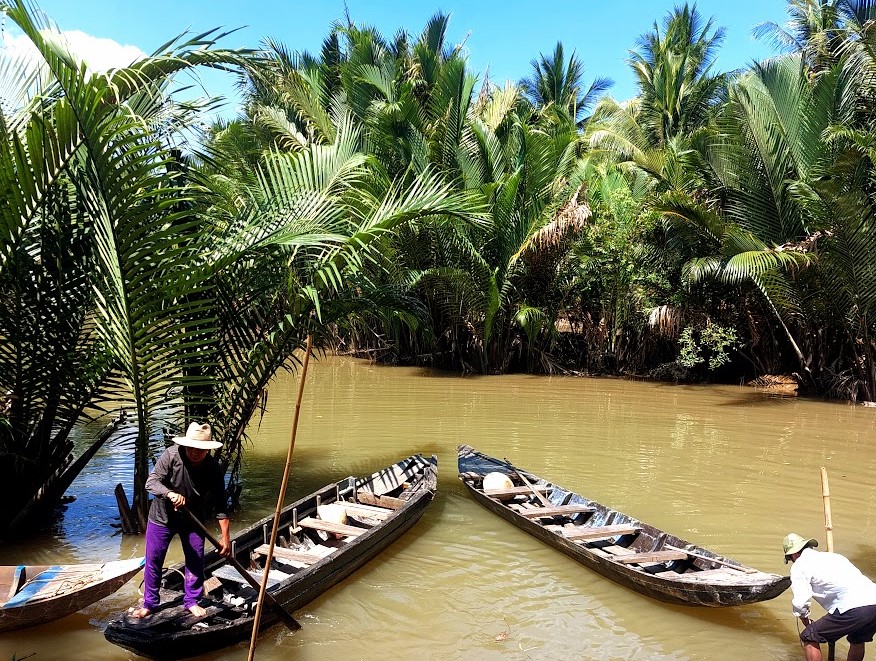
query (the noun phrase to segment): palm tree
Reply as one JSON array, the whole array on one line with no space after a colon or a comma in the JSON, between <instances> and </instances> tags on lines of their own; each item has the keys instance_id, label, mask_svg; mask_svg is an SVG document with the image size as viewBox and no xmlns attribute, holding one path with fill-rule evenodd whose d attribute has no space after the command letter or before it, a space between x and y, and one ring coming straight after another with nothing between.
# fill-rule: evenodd
<instances>
[{"instance_id":1,"label":"palm tree","mask_svg":"<svg viewBox=\"0 0 876 661\"><path fill-rule=\"evenodd\" d=\"M774 22L765 22L756 26L753 31L755 37L768 38L783 51L800 53L811 70L818 71L838 62L844 39L843 23L849 18L853 3L846 0L788 0L787 7L790 19L783 25L779 25Z\"/></svg>"},{"instance_id":2,"label":"palm tree","mask_svg":"<svg viewBox=\"0 0 876 661\"><path fill-rule=\"evenodd\" d=\"M345 323L351 315L362 315L383 309L388 301L381 294L379 280L386 240L405 225L435 218L479 222L483 216L479 199L469 194L454 191L431 172L423 173L412 185L400 178L393 180L377 160L362 153L363 137L350 116L340 121L333 144L314 144L293 153L273 152L256 169L254 183L246 188L245 203L214 208L214 223L227 229L212 256L220 266L215 279L220 301L219 366L214 383L214 409L211 416L226 440L222 460L237 469L245 428L260 401L262 391L280 368L294 367L293 352L304 345L308 333L315 335L317 346L324 345L334 325ZM214 171L210 178L221 179L221 174Z\"/></svg>"},{"instance_id":3,"label":"palm tree","mask_svg":"<svg viewBox=\"0 0 876 661\"><path fill-rule=\"evenodd\" d=\"M719 206L668 197L660 209L683 221L674 225L683 235L694 226L700 237L683 239L712 245L712 254L701 253L686 266L689 279L715 278L733 284L751 283L766 299L798 361L801 378L811 385L820 386L825 363L824 348L811 329L826 320L818 313L818 283L810 266L815 262L817 240L825 230L832 233L830 204L818 191L838 153L838 147L825 140L825 135L834 120L846 125L854 119L858 84L837 64L811 80L807 63L800 53L762 63L732 86L728 102L717 119L715 136L709 149L711 167L717 187L713 195L722 201Z\"/></svg>"},{"instance_id":4,"label":"palm tree","mask_svg":"<svg viewBox=\"0 0 876 661\"><path fill-rule=\"evenodd\" d=\"M533 105L537 108L563 113L581 128L585 122L587 113L595 104L600 96L612 86L613 82L607 78L597 78L585 89L583 80L584 67L574 51L565 62L563 44L558 41L552 55L541 55L539 59L531 61L532 75L519 82L526 96Z\"/></svg>"},{"instance_id":5,"label":"palm tree","mask_svg":"<svg viewBox=\"0 0 876 661\"><path fill-rule=\"evenodd\" d=\"M724 39L724 28L713 28L713 20L704 21L696 8L686 4L672 12L664 19L663 33L655 22L652 31L641 36L638 41L638 49L630 53L630 64L637 78L640 92L641 114L640 121L652 146L663 146L676 136L687 134L704 123L711 108L725 84L725 75L712 73L715 57Z\"/></svg>"},{"instance_id":6,"label":"palm tree","mask_svg":"<svg viewBox=\"0 0 876 661\"><path fill-rule=\"evenodd\" d=\"M159 137L159 131L186 121L186 114L164 100L163 90L172 73L197 65L220 66L241 61L237 53L211 49L211 33L167 44L168 51L105 74L91 74L67 48L61 36L18 1L2 3L2 9L33 42L50 80L44 92L6 124L2 154L3 219L1 275L18 284L9 305L23 311L31 298L47 288L52 297L27 313L34 316L10 315L4 335L4 385L8 384L11 416L5 448L22 457L29 497L46 471L54 472L68 452L70 428L81 419L84 406L102 393L120 393L130 398L136 413L134 502L141 526L145 526L146 507L145 480L149 469L150 442L157 437L164 415L188 394L185 389L203 383L202 368L212 361L213 323L204 293L211 267L204 258L210 237L191 232L198 221L193 205L179 204L190 197L172 151ZM35 365L23 358L38 355L44 359L61 358L56 366ZM48 379L57 380L44 396L33 389ZM40 407L25 413L18 408L36 403ZM119 372L108 379L110 368Z\"/></svg>"}]
</instances>

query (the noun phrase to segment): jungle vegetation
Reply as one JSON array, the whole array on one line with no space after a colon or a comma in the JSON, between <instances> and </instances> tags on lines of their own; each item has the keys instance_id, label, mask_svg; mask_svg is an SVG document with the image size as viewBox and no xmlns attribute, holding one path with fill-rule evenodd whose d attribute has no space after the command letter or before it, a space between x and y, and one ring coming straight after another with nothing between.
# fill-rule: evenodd
<instances>
[{"instance_id":1,"label":"jungle vegetation","mask_svg":"<svg viewBox=\"0 0 876 661\"><path fill-rule=\"evenodd\" d=\"M438 13L418 32L387 35L349 21L331 26L319 53L300 52L271 39L252 51L223 49L222 34L181 35L129 67L94 73L67 48L57 28L22 0L0 0L0 10L32 40L38 61L0 54L0 474L12 499L0 514L0 535L27 531L59 499L72 469L74 438L88 437L102 413L125 406L131 419L122 429L134 455L133 511L143 526L146 512L145 478L165 436L194 418L209 419L225 443L220 458L236 482L249 421L261 409L265 388L279 369L294 369L308 334L321 349L462 372L624 374L683 381L747 381L773 375L793 377L803 393L852 400L876 400L876 179L876 4L870 0L789 0L787 24L758 26L758 36L775 41L777 56L740 71L715 70L724 31L691 5L681 5L657 20L628 53L639 91L633 99L613 99L610 80L588 76L582 55L557 44L517 83L498 85L469 67L462 48L447 41L448 16ZM239 78L246 94L240 117L201 128L213 100L182 103L173 96L176 74L195 67L220 68Z\"/></svg>"}]
</instances>

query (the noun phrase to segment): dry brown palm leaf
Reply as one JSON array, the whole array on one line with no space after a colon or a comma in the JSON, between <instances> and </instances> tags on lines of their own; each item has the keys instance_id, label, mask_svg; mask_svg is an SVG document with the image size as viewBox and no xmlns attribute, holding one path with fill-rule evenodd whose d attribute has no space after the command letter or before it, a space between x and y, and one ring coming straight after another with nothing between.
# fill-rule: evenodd
<instances>
[{"instance_id":1,"label":"dry brown palm leaf","mask_svg":"<svg viewBox=\"0 0 876 661\"><path fill-rule=\"evenodd\" d=\"M569 201L559 211L553 220L534 233L530 243L540 249L560 246L569 236L582 230L593 214L587 202L578 202L580 187Z\"/></svg>"},{"instance_id":2,"label":"dry brown palm leaf","mask_svg":"<svg viewBox=\"0 0 876 661\"><path fill-rule=\"evenodd\" d=\"M669 338L677 337L683 325L683 312L680 308L669 305L660 305L651 309L648 316L648 324L651 329L655 331L658 335Z\"/></svg>"}]
</instances>

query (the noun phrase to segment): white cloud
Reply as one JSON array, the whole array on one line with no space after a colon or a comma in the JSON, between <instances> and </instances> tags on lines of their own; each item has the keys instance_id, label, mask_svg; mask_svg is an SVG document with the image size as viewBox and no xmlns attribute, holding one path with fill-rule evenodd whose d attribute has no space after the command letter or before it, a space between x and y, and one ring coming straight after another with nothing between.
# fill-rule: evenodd
<instances>
[{"instance_id":1,"label":"white cloud","mask_svg":"<svg viewBox=\"0 0 876 661\"><path fill-rule=\"evenodd\" d=\"M112 68L125 67L146 56L142 50L132 45L122 45L110 39L95 37L77 30L60 32L72 53L85 62L90 72L102 72ZM14 36L5 31L2 46L9 56L21 56L32 61L40 62L41 58L29 38L22 34ZM57 35L57 33L44 32L47 37Z\"/></svg>"},{"instance_id":2,"label":"white cloud","mask_svg":"<svg viewBox=\"0 0 876 661\"><path fill-rule=\"evenodd\" d=\"M63 32L70 46L71 50L82 58L91 70L97 72L105 71L111 68L119 68L128 66L140 59L146 57L146 53L134 45L122 45L110 39L94 37L78 30Z\"/></svg>"}]
</instances>

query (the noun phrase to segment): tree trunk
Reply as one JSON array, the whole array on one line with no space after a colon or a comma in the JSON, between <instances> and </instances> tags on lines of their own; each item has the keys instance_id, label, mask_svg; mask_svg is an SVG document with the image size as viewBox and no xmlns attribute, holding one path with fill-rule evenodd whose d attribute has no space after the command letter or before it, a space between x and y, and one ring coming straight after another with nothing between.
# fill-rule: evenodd
<instances>
[{"instance_id":1,"label":"tree trunk","mask_svg":"<svg viewBox=\"0 0 876 661\"><path fill-rule=\"evenodd\" d=\"M148 432L141 423L136 445L133 487L133 505L132 509L134 520L139 528L138 532L145 532L148 514L149 499L145 484L149 474L149 445Z\"/></svg>"}]
</instances>

